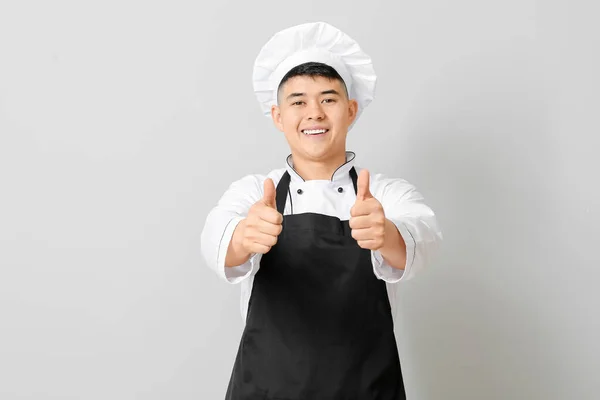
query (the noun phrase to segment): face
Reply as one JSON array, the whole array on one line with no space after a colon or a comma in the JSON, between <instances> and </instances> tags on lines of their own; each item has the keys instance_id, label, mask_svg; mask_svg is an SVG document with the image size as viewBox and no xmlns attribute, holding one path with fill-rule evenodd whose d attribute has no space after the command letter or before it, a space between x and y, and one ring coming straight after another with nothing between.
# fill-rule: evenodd
<instances>
[{"instance_id":1,"label":"face","mask_svg":"<svg viewBox=\"0 0 600 400\"><path fill-rule=\"evenodd\" d=\"M356 117L357 109L357 101L348 99L342 82L324 77L297 76L288 80L279 91L279 106L272 106L272 117L275 124L285 135L295 161L303 161L324 162L341 159L345 160L346 138L349 127Z\"/></svg>"}]
</instances>

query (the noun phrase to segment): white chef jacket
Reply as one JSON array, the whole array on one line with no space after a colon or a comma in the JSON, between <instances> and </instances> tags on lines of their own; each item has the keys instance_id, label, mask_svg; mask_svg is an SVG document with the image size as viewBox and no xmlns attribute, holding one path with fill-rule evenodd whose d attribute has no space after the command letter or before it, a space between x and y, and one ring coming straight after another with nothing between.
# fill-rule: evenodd
<instances>
[{"instance_id":1,"label":"white chef jacket","mask_svg":"<svg viewBox=\"0 0 600 400\"><path fill-rule=\"evenodd\" d=\"M355 166L355 152L346 152L346 163L340 166L333 174L330 180L312 180L306 181L294 170L292 156L288 156L284 168L276 169L265 175L258 174L248 175L232 183L208 215L201 236L201 246L203 257L210 268L229 284L241 284L240 310L242 318L245 322L254 276L260 267L261 254L255 254L244 264L232 267L224 267L228 246L238 223L246 217L251 206L263 197L263 184L266 177L271 178L276 187L284 172L288 171L291 177L284 215L307 213L312 212L336 217L342 220L350 220L350 211L356 200L356 196L349 171L354 166L358 174L362 168ZM406 244L406 264L404 270L394 268L387 264L378 251L371 251L373 271L377 278L385 281L394 320L397 315L397 284L412 277L430 262L443 238L434 213L425 203L422 195L406 180L370 173L370 192L382 205L386 218L395 224Z\"/></svg>"}]
</instances>

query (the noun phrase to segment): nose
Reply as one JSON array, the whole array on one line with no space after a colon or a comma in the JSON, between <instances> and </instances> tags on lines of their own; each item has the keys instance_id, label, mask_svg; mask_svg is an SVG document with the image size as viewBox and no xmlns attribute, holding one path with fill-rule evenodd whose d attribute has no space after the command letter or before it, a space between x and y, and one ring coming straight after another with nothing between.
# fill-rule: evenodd
<instances>
[{"instance_id":1,"label":"nose","mask_svg":"<svg viewBox=\"0 0 600 400\"><path fill-rule=\"evenodd\" d=\"M324 117L324 113L322 108L320 102L312 102L312 106L309 107L307 115L309 120L322 120Z\"/></svg>"}]
</instances>

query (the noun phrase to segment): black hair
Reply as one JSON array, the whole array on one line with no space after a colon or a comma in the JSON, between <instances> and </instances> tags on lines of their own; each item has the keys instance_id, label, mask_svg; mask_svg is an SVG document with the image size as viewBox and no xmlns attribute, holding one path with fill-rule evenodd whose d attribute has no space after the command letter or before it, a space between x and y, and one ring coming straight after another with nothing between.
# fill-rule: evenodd
<instances>
[{"instance_id":1,"label":"black hair","mask_svg":"<svg viewBox=\"0 0 600 400\"><path fill-rule=\"evenodd\" d=\"M339 80L344 88L347 96L348 96L347 88L343 79L335 69L327 64L316 62L306 62L293 68L284 75L278 87L278 94L283 85L290 79L297 76L323 77L332 80Z\"/></svg>"}]
</instances>

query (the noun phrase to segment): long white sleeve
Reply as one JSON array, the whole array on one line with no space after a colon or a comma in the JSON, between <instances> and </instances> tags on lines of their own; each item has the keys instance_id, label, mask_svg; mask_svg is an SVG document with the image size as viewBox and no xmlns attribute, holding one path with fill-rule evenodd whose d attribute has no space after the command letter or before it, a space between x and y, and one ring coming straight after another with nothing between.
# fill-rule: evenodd
<instances>
[{"instance_id":1,"label":"long white sleeve","mask_svg":"<svg viewBox=\"0 0 600 400\"><path fill-rule=\"evenodd\" d=\"M249 175L232 183L220 199L218 203L208 214L201 236L201 250L204 258L209 267L228 283L237 284L258 271L261 254L255 254L244 264L232 267L225 267L225 260L229 244L238 223L246 217L250 207L262 197L262 187L265 177L258 175Z\"/></svg>"},{"instance_id":2,"label":"long white sleeve","mask_svg":"<svg viewBox=\"0 0 600 400\"><path fill-rule=\"evenodd\" d=\"M402 179L387 178L380 174L372 178L372 193L382 204L386 218L393 222L399 231L406 245L406 264L404 270L395 268L387 264L379 251L372 252L372 256L375 274L381 279L389 283L394 283L412 278L421 270L429 265L437 253L443 237L435 215L431 208L425 204L423 196L416 189L413 185Z\"/></svg>"}]
</instances>

